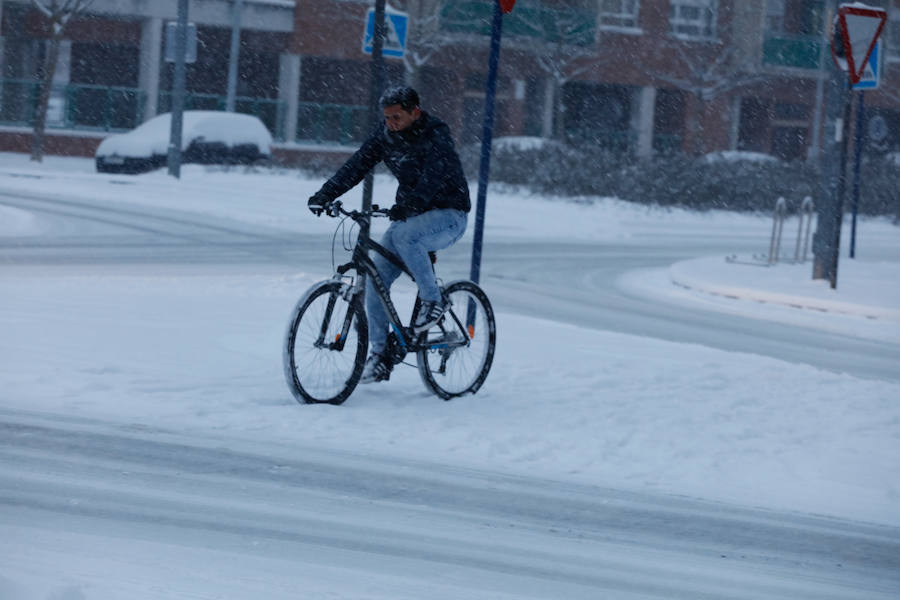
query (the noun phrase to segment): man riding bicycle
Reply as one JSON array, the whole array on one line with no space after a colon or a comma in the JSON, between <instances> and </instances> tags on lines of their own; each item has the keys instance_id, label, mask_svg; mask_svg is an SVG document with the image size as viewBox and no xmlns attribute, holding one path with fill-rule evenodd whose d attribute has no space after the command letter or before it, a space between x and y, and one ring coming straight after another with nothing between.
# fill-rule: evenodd
<instances>
[{"instance_id":1,"label":"man riding bicycle","mask_svg":"<svg viewBox=\"0 0 900 600\"><path fill-rule=\"evenodd\" d=\"M380 242L383 246L401 258L415 278L422 303L412 329L417 333L426 331L439 321L448 308L443 302L428 252L449 247L463 236L471 206L468 185L448 127L444 122L421 109L417 92L410 87L394 87L385 91L380 100L384 115L384 125L377 128L354 154L308 201L309 209L318 216L337 198L358 184L382 160L399 182L395 202L389 213L391 223ZM389 379L393 363L384 355L387 342L389 319L369 280L366 295L370 349L360 383L370 383ZM374 255L373 260L388 289L402 272L398 267L380 255Z\"/></svg>"}]
</instances>

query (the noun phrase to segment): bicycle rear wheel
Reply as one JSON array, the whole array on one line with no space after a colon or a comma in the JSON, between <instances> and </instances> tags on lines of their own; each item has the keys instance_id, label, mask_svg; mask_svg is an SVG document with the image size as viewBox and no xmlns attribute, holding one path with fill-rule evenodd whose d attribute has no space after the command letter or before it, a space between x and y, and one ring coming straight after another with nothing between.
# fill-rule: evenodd
<instances>
[{"instance_id":1,"label":"bicycle rear wheel","mask_svg":"<svg viewBox=\"0 0 900 600\"><path fill-rule=\"evenodd\" d=\"M477 392L489 373L492 363L496 341L496 330L493 310L485 293L475 283L465 280L450 282L444 289L445 297L451 302L451 306L439 323L423 335L418 342L425 347L417 353L417 361L420 375L425 386L432 392L445 400Z\"/></svg>"},{"instance_id":2,"label":"bicycle rear wheel","mask_svg":"<svg viewBox=\"0 0 900 600\"><path fill-rule=\"evenodd\" d=\"M349 303L341 293L342 283L330 280L313 285L297 304L288 325L283 351L283 363L286 380L293 395L298 402L340 404L346 400L359 382L365 361L368 342L366 315L358 296Z\"/></svg>"}]
</instances>

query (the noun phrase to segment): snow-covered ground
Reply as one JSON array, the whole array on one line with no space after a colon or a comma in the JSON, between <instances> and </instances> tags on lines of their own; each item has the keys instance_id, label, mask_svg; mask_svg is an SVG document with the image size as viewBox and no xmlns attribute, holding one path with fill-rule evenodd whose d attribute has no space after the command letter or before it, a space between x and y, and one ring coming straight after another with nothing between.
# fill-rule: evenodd
<instances>
[{"instance_id":1,"label":"snow-covered ground","mask_svg":"<svg viewBox=\"0 0 900 600\"><path fill-rule=\"evenodd\" d=\"M281 339L292 304L311 283L330 276L329 259L292 266L228 264L233 241L207 249L220 260L172 262L139 244L146 232L134 227L134 248L99 219L65 218L100 205L170 220L173 230L191 222L240 227L238 235L301 236L329 245L336 221L309 215L305 200L321 184L290 171L227 171L187 166L178 182L161 172L135 177L96 175L88 160L50 158L37 167L19 155L1 154L0 171L0 413L59 415L194 437L227 447L273 444L285 451L312 447L388 459L392 457L609 488L716 501L900 527L900 384L895 380L865 379L765 356L574 326L512 311L497 302L498 344L493 370L478 395L446 403L426 394L414 369L400 368L387 384L360 387L342 407L296 405L281 374ZM787 324L900 348L900 229L884 219L863 219L859 225L858 260L841 259L838 288L811 279L811 264L757 266L749 253L730 263L725 252L624 273L617 282L623 292L660 302L755 319L763 332ZM769 218L761 216L657 210L606 199L572 202L497 189L489 195L485 238L498 241L616 243L628 246L647 239L664 246L711 231L743 238L758 236L760 253L768 247ZM82 249L66 242L95 230L97 241L141 261L67 261ZM16 262L16 249L45 244L47 264ZM42 212L7 199L17 195L69 202ZM391 195L391 181L377 178L375 199ZM0 567L12 560L13 549L0 542ZM400 302L412 301L412 285L398 284Z\"/></svg>"}]
</instances>

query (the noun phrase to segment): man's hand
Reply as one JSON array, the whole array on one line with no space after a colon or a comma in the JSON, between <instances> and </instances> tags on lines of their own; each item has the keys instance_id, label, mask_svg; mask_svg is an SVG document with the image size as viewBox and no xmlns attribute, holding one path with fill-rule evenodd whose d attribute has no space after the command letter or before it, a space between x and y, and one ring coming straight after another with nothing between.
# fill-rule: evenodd
<instances>
[{"instance_id":1,"label":"man's hand","mask_svg":"<svg viewBox=\"0 0 900 600\"><path fill-rule=\"evenodd\" d=\"M308 199L308 207L313 214L320 216L328 207L331 202L331 199L321 192L318 192Z\"/></svg>"},{"instance_id":2,"label":"man's hand","mask_svg":"<svg viewBox=\"0 0 900 600\"><path fill-rule=\"evenodd\" d=\"M404 205L396 204L390 208L388 214L390 221L405 221L408 217L413 216L414 212L408 207Z\"/></svg>"}]
</instances>

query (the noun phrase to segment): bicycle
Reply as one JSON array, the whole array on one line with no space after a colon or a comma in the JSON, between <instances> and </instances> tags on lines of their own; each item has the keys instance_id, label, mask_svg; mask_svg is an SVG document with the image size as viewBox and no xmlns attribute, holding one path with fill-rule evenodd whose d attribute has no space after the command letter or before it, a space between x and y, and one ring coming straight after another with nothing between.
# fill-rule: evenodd
<instances>
[{"instance_id":1,"label":"bicycle","mask_svg":"<svg viewBox=\"0 0 900 600\"><path fill-rule=\"evenodd\" d=\"M332 278L313 284L295 306L288 325L283 348L283 363L286 380L295 399L300 403L341 405L353 392L360 380L368 350L368 324L363 302L366 278L371 278L374 289L388 314L391 327L385 353L394 366L401 364L409 353L416 353L419 375L428 390L445 400L476 393L485 381L492 364L496 340L495 318L490 301L482 289L472 281L456 280L445 285L439 280L442 296L450 307L438 323L426 332L416 334L411 330L422 301L417 294L408 326L402 323L388 290L367 251L375 251L397 265L409 278L413 276L400 258L369 237L367 225L372 217L387 216L388 211L374 206L368 211L345 210L340 201L334 201L327 211L328 216L343 218L339 227L349 218L361 227L349 262L338 266ZM437 256L431 252L432 269ZM352 270L355 276L346 275Z\"/></svg>"}]
</instances>

